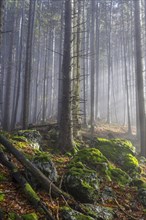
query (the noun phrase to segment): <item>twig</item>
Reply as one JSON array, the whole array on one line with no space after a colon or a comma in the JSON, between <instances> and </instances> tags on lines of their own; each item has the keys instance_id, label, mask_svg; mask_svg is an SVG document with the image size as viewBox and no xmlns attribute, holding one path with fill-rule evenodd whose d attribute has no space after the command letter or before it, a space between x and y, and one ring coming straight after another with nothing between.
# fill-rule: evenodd
<instances>
[{"instance_id":1,"label":"twig","mask_svg":"<svg viewBox=\"0 0 146 220\"><path fill-rule=\"evenodd\" d=\"M119 203L115 197L114 199L115 203L116 203L122 212L124 212L124 214L125 214L130 218L135 220L139 220L139 218L137 218L133 216L132 216L125 211Z\"/></svg>"}]
</instances>

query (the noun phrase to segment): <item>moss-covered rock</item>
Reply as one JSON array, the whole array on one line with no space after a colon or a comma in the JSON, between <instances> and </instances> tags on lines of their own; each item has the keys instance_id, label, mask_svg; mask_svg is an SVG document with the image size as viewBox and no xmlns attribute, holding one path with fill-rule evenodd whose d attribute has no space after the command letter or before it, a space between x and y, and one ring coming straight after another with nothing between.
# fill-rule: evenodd
<instances>
[{"instance_id":1,"label":"moss-covered rock","mask_svg":"<svg viewBox=\"0 0 146 220\"><path fill-rule=\"evenodd\" d=\"M136 176L139 172L140 174L140 169L139 164L137 159L134 155L135 153L135 149L131 142L126 140L115 139L109 140L101 138L98 138L94 143L94 147L95 147L101 151L103 155L107 157L107 159L116 164L123 170L127 172L128 174L132 176Z\"/></svg>"},{"instance_id":2,"label":"moss-covered rock","mask_svg":"<svg viewBox=\"0 0 146 220\"><path fill-rule=\"evenodd\" d=\"M109 175L111 178L111 180L116 182L120 185L125 185L130 183L131 179L129 175L125 172L119 168L118 168L111 166L111 168L109 170Z\"/></svg>"},{"instance_id":3,"label":"moss-covered rock","mask_svg":"<svg viewBox=\"0 0 146 220\"><path fill-rule=\"evenodd\" d=\"M77 152L78 153L74 156L69 165L70 168L75 167L77 168L81 163L88 168L89 168L97 172L97 173L99 180L105 180L114 181L121 185L124 185L130 182L131 180L131 179L128 174L119 168L117 168L109 162L105 156L97 149L93 148L85 148L81 150Z\"/></svg>"},{"instance_id":4,"label":"moss-covered rock","mask_svg":"<svg viewBox=\"0 0 146 220\"><path fill-rule=\"evenodd\" d=\"M33 142L37 142L40 143L40 142L42 138L42 137L39 132L40 131L34 130L19 130L17 133L17 135L22 137L22 136Z\"/></svg>"},{"instance_id":5,"label":"moss-covered rock","mask_svg":"<svg viewBox=\"0 0 146 220\"><path fill-rule=\"evenodd\" d=\"M79 212L74 210L69 207L62 207L61 210L61 216L62 220L94 220L92 217L88 216L85 215Z\"/></svg>"},{"instance_id":6,"label":"moss-covered rock","mask_svg":"<svg viewBox=\"0 0 146 220\"><path fill-rule=\"evenodd\" d=\"M14 137L13 135L12 139L22 143L23 146L23 142L29 142L29 145L34 149L38 149L40 148L40 144L42 139L42 137L39 132L40 131L34 130L19 130L18 132L14 133Z\"/></svg>"},{"instance_id":7,"label":"moss-covered rock","mask_svg":"<svg viewBox=\"0 0 146 220\"><path fill-rule=\"evenodd\" d=\"M76 166L75 164L79 162L81 162L85 165L91 169L93 169L97 171L101 171L102 169L102 172L106 172L108 164L108 160L106 158L98 149L94 148L85 148L77 152L73 158L73 159L70 164L69 166L71 167Z\"/></svg>"},{"instance_id":8,"label":"moss-covered rock","mask_svg":"<svg viewBox=\"0 0 146 220\"><path fill-rule=\"evenodd\" d=\"M87 214L88 215L94 218L94 220L99 220L97 219L104 220L113 220L114 218L114 212L112 208L104 207L103 207L99 205L88 204L84 204L84 210Z\"/></svg>"},{"instance_id":9,"label":"moss-covered rock","mask_svg":"<svg viewBox=\"0 0 146 220\"><path fill-rule=\"evenodd\" d=\"M37 151L37 153L33 156L32 161L33 164L48 178L53 182L56 182L58 178L58 176L56 168L54 163L52 162L50 154L49 154L46 152ZM40 185L33 175L28 171L25 171L25 176L29 183L30 182L32 186L33 184L33 187L38 188L40 187Z\"/></svg>"},{"instance_id":10,"label":"moss-covered rock","mask_svg":"<svg viewBox=\"0 0 146 220\"><path fill-rule=\"evenodd\" d=\"M84 211L84 214L81 213L72 209L69 207L62 207L61 210L61 216L63 220L95 220L113 220L114 218L114 213L113 209L96 205L88 204L84 204L82 207Z\"/></svg>"},{"instance_id":11,"label":"moss-covered rock","mask_svg":"<svg viewBox=\"0 0 146 220\"><path fill-rule=\"evenodd\" d=\"M78 200L82 202L93 202L98 198L99 190L99 183L97 173L93 170L86 168L81 162L76 164L78 166L74 166L70 168L64 177L63 184L65 189Z\"/></svg>"},{"instance_id":12,"label":"moss-covered rock","mask_svg":"<svg viewBox=\"0 0 146 220\"><path fill-rule=\"evenodd\" d=\"M34 156L32 161L35 166L39 169L41 170L41 172L53 182L56 182L58 177L57 171L54 163L53 163L51 159L50 154L49 154L46 152L39 152Z\"/></svg>"},{"instance_id":13,"label":"moss-covered rock","mask_svg":"<svg viewBox=\"0 0 146 220\"><path fill-rule=\"evenodd\" d=\"M110 139L101 138L97 138L97 140L96 141L99 146L103 145L101 146L117 147L120 152L124 150L124 152L129 153L134 155L136 151L135 148L129 140L121 139L112 139L108 140ZM114 153L116 153L115 151Z\"/></svg>"}]
</instances>

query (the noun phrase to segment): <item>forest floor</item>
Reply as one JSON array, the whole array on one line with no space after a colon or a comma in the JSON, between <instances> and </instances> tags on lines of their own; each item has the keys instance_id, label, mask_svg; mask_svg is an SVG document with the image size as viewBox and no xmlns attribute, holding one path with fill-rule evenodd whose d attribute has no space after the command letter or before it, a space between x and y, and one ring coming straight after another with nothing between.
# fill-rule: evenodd
<instances>
[{"instance_id":1,"label":"forest floor","mask_svg":"<svg viewBox=\"0 0 146 220\"><path fill-rule=\"evenodd\" d=\"M116 215L115 220L128 220L132 219L139 220L146 220L146 209L140 204L138 200L135 199L137 192L136 188L127 186L123 188L112 182L107 185L112 188L116 193L116 200L110 200L105 203L101 200L101 204L106 207L113 207L116 211ZM8 213L16 213L20 214L33 213L37 213L40 220L46 219L42 216L35 210L28 201L23 194L21 188L17 184L13 182L11 176L6 168L4 168L0 163L0 174L3 174L7 177L5 181L0 181L0 192L5 192L5 198L4 202L0 203L0 211L1 209ZM122 138L131 140L134 145L138 148L138 142L136 138L134 128L133 131L133 135L128 135L126 127L119 127L116 125L99 124L95 131L95 135L99 137L109 138ZM75 207L73 203L62 198L54 198L48 194L42 191L39 191L38 194L42 200L48 207L52 212L56 220L61 220L59 215L59 211L60 207L67 204L71 207ZM52 155L52 159L56 166L58 172L60 176L64 175L66 171L66 167L70 160L71 159L67 156L59 154ZM88 131L85 128L82 132L83 136L89 135ZM31 149L27 148L26 151L31 153ZM11 159L17 163L16 159L12 157ZM146 172L146 165L144 169ZM19 162L17 166L20 166ZM0 219L4 219L1 216ZM43 132L40 128L39 130ZM11 219L7 217L6 219ZM104 187L104 185L100 187Z\"/></svg>"}]
</instances>

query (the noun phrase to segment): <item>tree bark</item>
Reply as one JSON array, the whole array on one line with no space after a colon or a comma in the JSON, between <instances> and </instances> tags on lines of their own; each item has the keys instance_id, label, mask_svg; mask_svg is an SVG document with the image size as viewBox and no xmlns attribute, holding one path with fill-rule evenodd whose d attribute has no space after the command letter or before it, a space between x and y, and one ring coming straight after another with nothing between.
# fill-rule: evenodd
<instances>
[{"instance_id":1,"label":"tree bark","mask_svg":"<svg viewBox=\"0 0 146 220\"><path fill-rule=\"evenodd\" d=\"M71 0L66 0L65 3L65 22L64 41L64 50L62 68L62 100L61 98L62 106L61 111L60 115L61 115L60 121L59 142L59 147L64 154L67 150L72 150L73 146L72 124L71 111L71 39L72 35L71 24L71 15L72 9L71 4Z\"/></svg>"},{"instance_id":2,"label":"tree bark","mask_svg":"<svg viewBox=\"0 0 146 220\"><path fill-rule=\"evenodd\" d=\"M95 0L92 0L91 3L91 14L92 12L91 21L91 29L90 42L91 58L91 74L90 72L91 76L90 82L91 94L91 104L90 119L91 123L90 121L91 127L91 134L93 137L94 129L94 120L95 115L94 111L95 105L95 94L94 90L95 84L94 86L95 74L95 59L94 61L95 57L95 35L94 37L95 31L95 26L94 28L95 22L95 16L94 18L95 12Z\"/></svg>"},{"instance_id":3,"label":"tree bark","mask_svg":"<svg viewBox=\"0 0 146 220\"><path fill-rule=\"evenodd\" d=\"M145 119L145 110L144 97L144 93L143 88L144 90L143 77L143 70L142 57L141 38L140 12L139 1L134 1L134 8L135 26L135 46L136 64L136 77L137 95L138 109L138 113L140 133L140 139L141 151L141 155L146 156L146 139L145 132L146 134Z\"/></svg>"},{"instance_id":4,"label":"tree bark","mask_svg":"<svg viewBox=\"0 0 146 220\"><path fill-rule=\"evenodd\" d=\"M32 1L30 0L29 12L28 27L27 41L26 50L26 55L25 72L24 81L23 104L23 129L26 129L28 125L29 113L29 107L30 93L30 89L31 71L32 53L32 46L33 32L34 22L35 4L35 0Z\"/></svg>"}]
</instances>

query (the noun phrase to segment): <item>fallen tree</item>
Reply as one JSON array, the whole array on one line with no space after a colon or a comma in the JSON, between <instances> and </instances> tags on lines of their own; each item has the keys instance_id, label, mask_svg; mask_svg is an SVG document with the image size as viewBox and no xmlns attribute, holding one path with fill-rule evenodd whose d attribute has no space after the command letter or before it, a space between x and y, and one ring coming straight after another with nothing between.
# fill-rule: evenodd
<instances>
[{"instance_id":1,"label":"fallen tree","mask_svg":"<svg viewBox=\"0 0 146 220\"><path fill-rule=\"evenodd\" d=\"M51 212L47 207L41 200L37 194L33 189L31 186L21 174L21 173L18 169L12 162L8 161L8 160L2 151L0 151L0 163L8 169L9 169L10 173L11 173L12 177L21 187L26 196L31 203L34 207L34 208L38 210L42 213L42 211L45 215L45 219L51 220L55 220L51 213Z\"/></svg>"},{"instance_id":2,"label":"fallen tree","mask_svg":"<svg viewBox=\"0 0 146 220\"><path fill-rule=\"evenodd\" d=\"M74 199L71 196L60 189L48 178L34 165L27 159L26 159L24 155L13 146L4 136L0 134L0 142L7 150L10 153L26 168L26 170L30 171L31 173L36 179L39 182L43 189L45 189L49 194L50 192L55 196L62 196L66 199Z\"/></svg>"}]
</instances>

